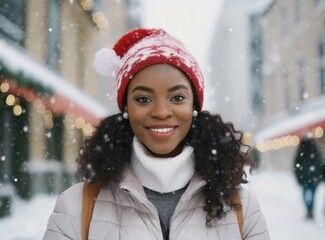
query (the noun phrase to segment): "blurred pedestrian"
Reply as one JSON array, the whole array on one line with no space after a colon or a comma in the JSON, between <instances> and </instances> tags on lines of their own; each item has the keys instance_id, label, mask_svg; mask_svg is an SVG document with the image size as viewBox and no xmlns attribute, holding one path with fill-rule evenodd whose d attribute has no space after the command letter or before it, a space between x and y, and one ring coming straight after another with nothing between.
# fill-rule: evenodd
<instances>
[{"instance_id":1,"label":"blurred pedestrian","mask_svg":"<svg viewBox=\"0 0 325 240\"><path fill-rule=\"evenodd\" d=\"M312 137L311 134L304 134L301 140L296 153L295 160L295 175L298 182L302 187L304 205L305 205L307 211L306 216L307 219L313 219L314 215L314 211L315 195L317 187L323 178L322 173L323 164L324 164L321 152L318 148L317 143Z\"/></svg>"},{"instance_id":2,"label":"blurred pedestrian","mask_svg":"<svg viewBox=\"0 0 325 240\"><path fill-rule=\"evenodd\" d=\"M247 158L247 152L243 152L242 134L234 129L232 125L223 122L220 116L211 114L202 110L203 100L203 77L198 64L182 43L161 29L135 29L122 37L115 45L113 49L103 49L96 54L95 65L98 71L105 75L115 70L117 74L117 101L121 113L108 117L101 122L93 136L87 139L78 159L79 173L84 181L101 187L100 191L95 203L89 229L89 239L129 240L134 239L150 240L159 239L204 239L208 240L235 239L268 240L269 236L265 220L255 196L240 185L247 183L244 165ZM78 183L67 190L58 198L54 212L50 217L44 239L48 240L81 239L82 226L81 219L83 187L90 184Z\"/></svg>"},{"instance_id":3,"label":"blurred pedestrian","mask_svg":"<svg viewBox=\"0 0 325 240\"><path fill-rule=\"evenodd\" d=\"M253 161L255 170L258 170L259 169L261 164L260 153L257 148L253 146L249 150L249 155L251 160Z\"/></svg>"}]
</instances>

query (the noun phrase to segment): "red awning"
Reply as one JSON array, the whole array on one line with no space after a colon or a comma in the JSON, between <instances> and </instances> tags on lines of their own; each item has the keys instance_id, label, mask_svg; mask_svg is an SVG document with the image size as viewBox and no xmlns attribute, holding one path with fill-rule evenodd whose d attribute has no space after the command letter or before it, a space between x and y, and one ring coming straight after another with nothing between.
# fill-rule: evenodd
<instances>
[{"instance_id":1,"label":"red awning","mask_svg":"<svg viewBox=\"0 0 325 240\"><path fill-rule=\"evenodd\" d=\"M0 67L10 73L11 78L17 77L17 84L11 84L10 91L15 95L24 97L28 101L34 98L39 98L47 108L51 109L54 114L63 114L72 113L85 119L85 121L93 125L97 125L100 119L108 115L108 109L103 106L68 81L64 79L44 65L38 62L30 56L22 49L17 49L4 41L0 39ZM33 85L40 85L45 89L49 89L53 94L50 96L43 96L32 89L26 87L26 81L30 82ZM20 76L24 76L24 83L21 85L19 81ZM1 79L4 81L13 82L9 79Z\"/></svg>"},{"instance_id":2,"label":"red awning","mask_svg":"<svg viewBox=\"0 0 325 240\"><path fill-rule=\"evenodd\" d=\"M305 104L299 111L299 112L293 115L289 115L285 116L270 124L256 133L254 139L255 143L268 140L272 140L278 138L289 135L297 135L299 138L303 132L310 131L318 127L325 129L325 96L322 96L310 102Z\"/></svg>"},{"instance_id":3,"label":"red awning","mask_svg":"<svg viewBox=\"0 0 325 240\"><path fill-rule=\"evenodd\" d=\"M72 114L78 117L82 117L85 121L85 122L89 123L94 126L98 125L101 118L95 115L80 105L77 104L66 98L65 96L55 95L47 97L42 96L38 96L35 90L18 86L14 84L14 85L10 84L11 81L7 81L11 87L7 92L16 96L24 98L26 101L30 102L38 98L44 105L48 109L49 109L56 115Z\"/></svg>"}]
</instances>

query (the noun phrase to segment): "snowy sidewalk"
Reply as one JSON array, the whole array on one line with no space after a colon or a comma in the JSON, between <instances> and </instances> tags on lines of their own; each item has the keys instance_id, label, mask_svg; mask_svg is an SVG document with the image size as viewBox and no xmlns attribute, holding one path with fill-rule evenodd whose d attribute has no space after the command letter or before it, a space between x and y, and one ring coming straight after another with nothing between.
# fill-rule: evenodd
<instances>
[{"instance_id":1,"label":"snowy sidewalk","mask_svg":"<svg viewBox=\"0 0 325 240\"><path fill-rule=\"evenodd\" d=\"M316 193L315 212L314 210L315 220L305 220L305 214L306 214L303 203L301 190L299 186L296 182L293 173L270 171L265 171L261 173L256 173L249 177L250 183L248 187L258 198L263 212L266 218L270 234L272 240L325 240L325 183L322 183L318 188Z\"/></svg>"},{"instance_id":2,"label":"snowy sidewalk","mask_svg":"<svg viewBox=\"0 0 325 240\"><path fill-rule=\"evenodd\" d=\"M266 171L249 177L250 183L247 187L253 191L259 200L267 221L272 240L325 240L325 217L324 213L325 205L325 182L317 189L315 216L315 221L308 221L304 219L305 213L302 202L300 189L291 173L285 172ZM32 201L27 202L15 199L13 203L12 216L0 220L0 240L37 240L42 239L46 226L48 218L54 207L56 197L50 197L46 195L37 195Z\"/></svg>"}]
</instances>

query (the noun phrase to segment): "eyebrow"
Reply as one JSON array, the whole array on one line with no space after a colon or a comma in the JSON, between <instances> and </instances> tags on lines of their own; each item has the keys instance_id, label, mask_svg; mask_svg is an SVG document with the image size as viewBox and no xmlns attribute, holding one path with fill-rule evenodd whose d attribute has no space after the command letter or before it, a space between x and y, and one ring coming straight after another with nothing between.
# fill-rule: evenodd
<instances>
[{"instance_id":1,"label":"eyebrow","mask_svg":"<svg viewBox=\"0 0 325 240\"><path fill-rule=\"evenodd\" d=\"M132 93L138 90L143 91L149 92L153 92L153 89L152 89L148 87L142 86L141 85L136 87L132 90Z\"/></svg>"},{"instance_id":2,"label":"eyebrow","mask_svg":"<svg viewBox=\"0 0 325 240\"><path fill-rule=\"evenodd\" d=\"M132 93L138 90L143 91L149 92L151 93L155 91L151 88L143 86L140 85L140 86L135 87L132 91ZM177 85L172 87L167 90L168 92L172 92L176 90L182 89L189 90L187 86L180 84L181 85Z\"/></svg>"}]
</instances>

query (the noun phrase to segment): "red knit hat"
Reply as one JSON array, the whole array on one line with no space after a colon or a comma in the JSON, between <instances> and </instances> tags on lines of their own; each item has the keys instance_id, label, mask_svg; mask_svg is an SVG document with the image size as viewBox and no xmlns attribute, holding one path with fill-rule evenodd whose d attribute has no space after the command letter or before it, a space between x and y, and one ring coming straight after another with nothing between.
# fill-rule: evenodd
<instances>
[{"instance_id":1,"label":"red knit hat","mask_svg":"<svg viewBox=\"0 0 325 240\"><path fill-rule=\"evenodd\" d=\"M112 49L103 48L95 56L94 66L97 71L104 76L108 76L117 72L117 101L119 109L123 112L124 106L123 100L126 88L130 80L138 72L146 67L155 64L163 63L171 65L183 71L189 78L193 84L198 98L200 111L202 109L203 101L204 81L202 73L198 64L194 57L190 54L182 43L178 40L171 36L162 29L134 29L120 38Z\"/></svg>"}]
</instances>

